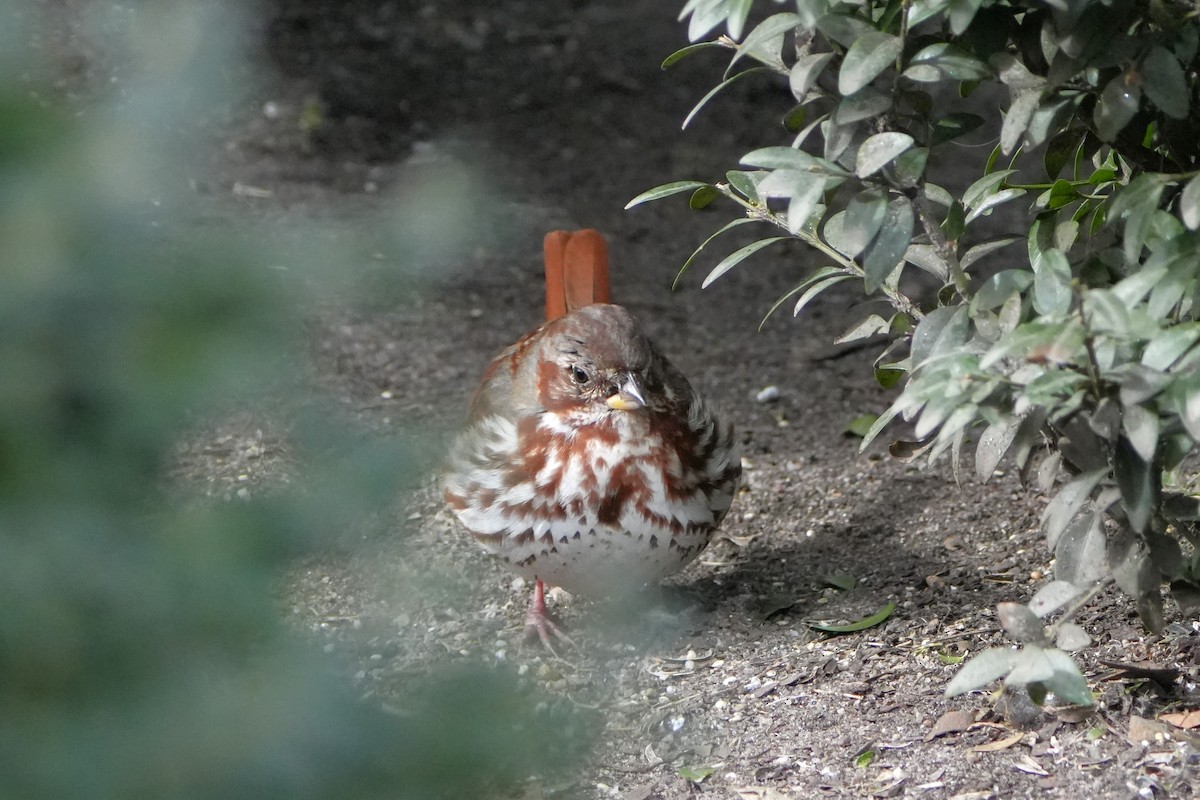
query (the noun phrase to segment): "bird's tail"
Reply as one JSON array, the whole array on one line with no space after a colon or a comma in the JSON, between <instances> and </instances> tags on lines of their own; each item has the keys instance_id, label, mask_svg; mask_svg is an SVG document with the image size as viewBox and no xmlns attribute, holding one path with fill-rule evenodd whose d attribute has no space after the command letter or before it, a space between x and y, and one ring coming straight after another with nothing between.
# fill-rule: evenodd
<instances>
[{"instance_id":1,"label":"bird's tail","mask_svg":"<svg viewBox=\"0 0 1200 800\"><path fill-rule=\"evenodd\" d=\"M546 320L552 320L585 305L611 302L606 244L602 235L594 228L575 231L554 231L547 234L544 240L544 254L546 285Z\"/></svg>"}]
</instances>

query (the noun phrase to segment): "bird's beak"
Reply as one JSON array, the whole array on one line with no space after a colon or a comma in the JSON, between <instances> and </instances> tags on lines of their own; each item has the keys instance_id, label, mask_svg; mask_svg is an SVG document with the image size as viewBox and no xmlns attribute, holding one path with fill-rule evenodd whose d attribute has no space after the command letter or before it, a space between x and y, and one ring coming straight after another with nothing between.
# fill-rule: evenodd
<instances>
[{"instance_id":1,"label":"bird's beak","mask_svg":"<svg viewBox=\"0 0 1200 800\"><path fill-rule=\"evenodd\" d=\"M607 399L607 404L611 409L623 411L631 411L646 407L646 402L641 387L636 377L631 374L624 374L622 378L618 392Z\"/></svg>"}]
</instances>

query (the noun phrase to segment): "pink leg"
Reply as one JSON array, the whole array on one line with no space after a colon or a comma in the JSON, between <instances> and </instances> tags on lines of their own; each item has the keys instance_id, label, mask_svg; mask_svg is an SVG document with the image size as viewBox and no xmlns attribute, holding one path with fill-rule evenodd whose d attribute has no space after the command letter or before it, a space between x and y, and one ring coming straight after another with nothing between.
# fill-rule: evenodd
<instances>
[{"instance_id":1,"label":"pink leg","mask_svg":"<svg viewBox=\"0 0 1200 800\"><path fill-rule=\"evenodd\" d=\"M552 637L566 643L572 647L577 647L575 643L558 625L547 610L545 602L543 581L536 580L531 602L525 618L525 636L528 641L535 635L540 639L543 645L553 653Z\"/></svg>"}]
</instances>

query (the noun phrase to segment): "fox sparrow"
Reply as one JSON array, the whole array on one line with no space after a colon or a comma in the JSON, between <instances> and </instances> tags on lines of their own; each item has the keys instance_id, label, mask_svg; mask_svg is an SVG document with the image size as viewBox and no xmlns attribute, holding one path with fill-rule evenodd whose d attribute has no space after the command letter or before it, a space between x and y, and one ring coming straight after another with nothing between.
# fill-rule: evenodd
<instances>
[{"instance_id":1,"label":"fox sparrow","mask_svg":"<svg viewBox=\"0 0 1200 800\"><path fill-rule=\"evenodd\" d=\"M488 367L472 401L467 426L452 447L443 481L446 502L463 525L487 551L504 559L518 573L536 582L526 626L548 645L550 633L566 639L545 612L543 582L586 595L608 595L642 587L682 568L702 551L729 508L741 470L730 425L723 424L686 379L654 347L637 321L621 306L592 303L548 321L499 354Z\"/></svg>"}]
</instances>

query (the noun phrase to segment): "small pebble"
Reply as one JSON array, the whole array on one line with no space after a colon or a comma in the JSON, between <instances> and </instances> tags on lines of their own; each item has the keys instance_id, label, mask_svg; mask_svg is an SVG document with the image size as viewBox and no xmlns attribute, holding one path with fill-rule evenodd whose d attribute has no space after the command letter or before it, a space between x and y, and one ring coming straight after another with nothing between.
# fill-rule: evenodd
<instances>
[{"instance_id":1,"label":"small pebble","mask_svg":"<svg viewBox=\"0 0 1200 800\"><path fill-rule=\"evenodd\" d=\"M768 403L776 401L780 398L780 393L778 388L774 385L770 385L759 391L755 396L756 402L763 403Z\"/></svg>"}]
</instances>

